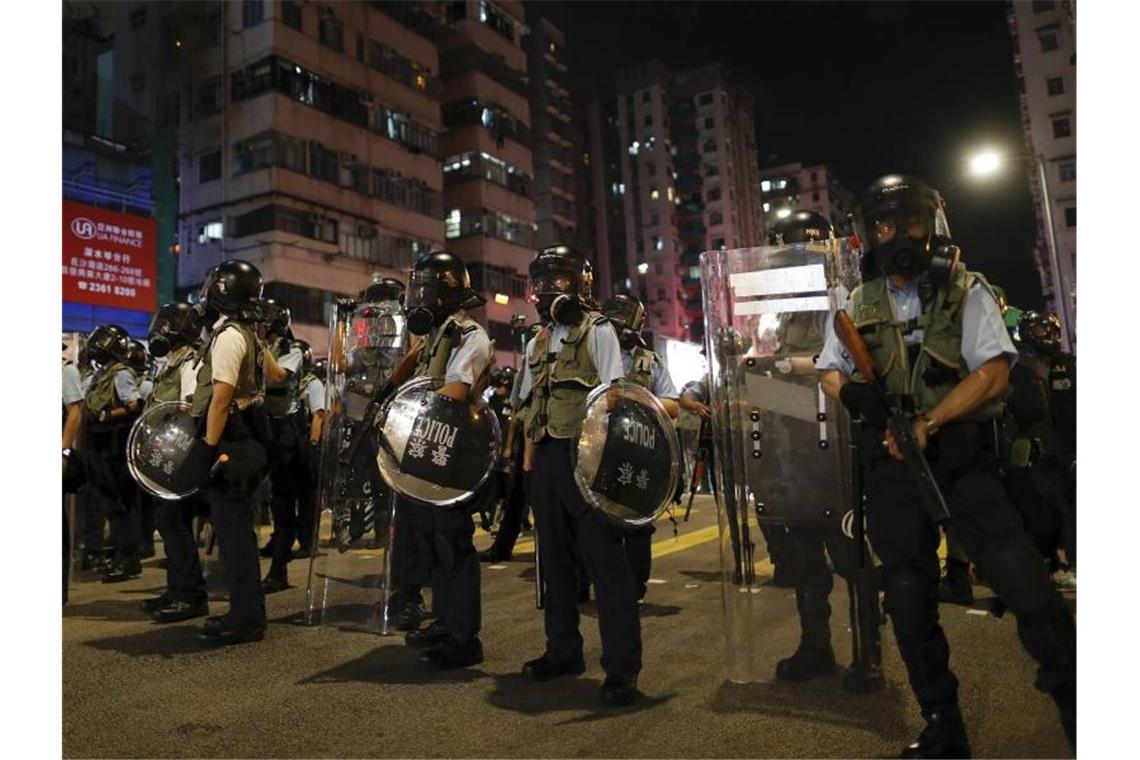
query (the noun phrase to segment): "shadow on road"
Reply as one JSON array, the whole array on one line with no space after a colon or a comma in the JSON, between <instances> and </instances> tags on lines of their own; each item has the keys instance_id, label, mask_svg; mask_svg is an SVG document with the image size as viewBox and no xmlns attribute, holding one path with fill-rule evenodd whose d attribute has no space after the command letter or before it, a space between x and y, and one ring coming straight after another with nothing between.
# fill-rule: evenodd
<instances>
[{"instance_id":1,"label":"shadow on road","mask_svg":"<svg viewBox=\"0 0 1140 760\"><path fill-rule=\"evenodd\" d=\"M790 718L839 726L868 730L886 740L906 742L911 739L903 707L905 695L891 684L878 693L867 695L852 695L841 691L839 676L832 679L819 679L810 686L774 682L742 684L723 682L715 693L708 708L717 713L749 713L780 718Z\"/></svg>"},{"instance_id":2,"label":"shadow on road","mask_svg":"<svg viewBox=\"0 0 1140 760\"><path fill-rule=\"evenodd\" d=\"M493 707L532 717L549 713L562 712L584 713L563 719L558 725L579 724L623 716L652 709L666 703L675 697L674 693L657 696L642 695L638 701L627 707L611 707L603 704L600 697L601 683L598 679L582 678L562 678L546 683L536 683L518 674L492 675L496 687L484 698Z\"/></svg>"},{"instance_id":3,"label":"shadow on road","mask_svg":"<svg viewBox=\"0 0 1140 760\"><path fill-rule=\"evenodd\" d=\"M682 570L680 570L680 574L697 581L711 583L722 581L722 573L718 571Z\"/></svg>"},{"instance_id":4,"label":"shadow on road","mask_svg":"<svg viewBox=\"0 0 1140 760\"><path fill-rule=\"evenodd\" d=\"M143 633L99 639L83 642L83 646L102 651L111 651L134 657L157 657L170 658L180 655L195 654L210 650L214 646L197 639L197 633L203 621L199 621L184 625L157 625ZM259 644L245 644L244 647L255 647Z\"/></svg>"},{"instance_id":5,"label":"shadow on road","mask_svg":"<svg viewBox=\"0 0 1140 760\"><path fill-rule=\"evenodd\" d=\"M647 602L639 607L639 615L641 618L654 617L667 617L679 614L683 609L675 605L663 605L650 602ZM579 604L580 614L585 617L597 618L597 608L595 600L590 600L592 601Z\"/></svg>"},{"instance_id":6,"label":"shadow on road","mask_svg":"<svg viewBox=\"0 0 1140 760\"><path fill-rule=\"evenodd\" d=\"M63 610L63 616L67 618L82 618L90 620L101 620L121 622L147 620L148 616L139 609L139 598L132 599L103 599L80 603L69 603Z\"/></svg>"},{"instance_id":7,"label":"shadow on road","mask_svg":"<svg viewBox=\"0 0 1140 760\"><path fill-rule=\"evenodd\" d=\"M380 646L357 658L340 664L332 668L297 681L297 685L357 682L393 684L423 684L468 682L487 677L486 673L468 668L456 670L442 671L428 670L419 664L417 657L420 650L399 644Z\"/></svg>"}]
</instances>

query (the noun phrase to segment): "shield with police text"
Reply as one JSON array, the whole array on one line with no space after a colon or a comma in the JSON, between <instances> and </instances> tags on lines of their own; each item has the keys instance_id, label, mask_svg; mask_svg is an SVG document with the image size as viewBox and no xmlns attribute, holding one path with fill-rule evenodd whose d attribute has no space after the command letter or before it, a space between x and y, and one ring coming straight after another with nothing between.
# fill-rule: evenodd
<instances>
[{"instance_id":1,"label":"shield with police text","mask_svg":"<svg viewBox=\"0 0 1140 760\"><path fill-rule=\"evenodd\" d=\"M461 401L441 394L442 379L418 378L404 384L382 408L377 432L378 464L381 476L388 485L402 496L443 507L455 505L470 499L489 477L501 453L501 437L497 417L484 400L476 395Z\"/></svg>"},{"instance_id":2,"label":"shield with police text","mask_svg":"<svg viewBox=\"0 0 1140 760\"><path fill-rule=\"evenodd\" d=\"M800 676L811 670L810 657L785 663L802 645L823 660L843 650L848 620L828 621L832 610L854 609L854 596L841 602L841 595L856 584L863 560L842 528L850 525L857 495L851 469L854 457L847 415L840 404L824 394L816 364L830 331L830 321L859 281L858 253L844 239L702 253L701 271L706 320L706 350L710 366L710 389L729 679L735 681L800 680L828 688L839 683ZM845 578L828 604L832 568Z\"/></svg>"},{"instance_id":3,"label":"shield with police text","mask_svg":"<svg viewBox=\"0 0 1140 760\"><path fill-rule=\"evenodd\" d=\"M177 400L150 405L132 425L127 441L127 463L129 472L142 489L153 496L166 500L180 500L190 496L199 490L198 484L185 482L183 464L198 433L201 421L192 417L190 404Z\"/></svg>"},{"instance_id":4,"label":"shield with police text","mask_svg":"<svg viewBox=\"0 0 1140 760\"><path fill-rule=\"evenodd\" d=\"M392 492L383 482L376 465L375 416L380 409L374 398L408 348L402 309L397 301L359 303L346 299L335 304L330 322L325 385L326 394L318 461L310 470L310 486L316 488L314 551L310 564L305 622L387 633L389 553L393 536Z\"/></svg>"},{"instance_id":5,"label":"shield with police text","mask_svg":"<svg viewBox=\"0 0 1140 760\"><path fill-rule=\"evenodd\" d=\"M582 428L573 448L573 463L575 480L586 501L609 517L629 526L639 526L654 522L671 500L681 471L680 449L672 421L658 400L642 386L622 380L594 389L587 398Z\"/></svg>"}]
</instances>

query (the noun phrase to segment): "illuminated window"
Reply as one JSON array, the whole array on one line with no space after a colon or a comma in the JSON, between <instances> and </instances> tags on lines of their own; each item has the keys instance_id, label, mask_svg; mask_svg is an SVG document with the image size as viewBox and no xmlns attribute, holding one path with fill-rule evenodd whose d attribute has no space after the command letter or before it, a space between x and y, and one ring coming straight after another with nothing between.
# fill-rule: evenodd
<instances>
[{"instance_id":1,"label":"illuminated window","mask_svg":"<svg viewBox=\"0 0 1140 760\"><path fill-rule=\"evenodd\" d=\"M650 197L653 201L659 199L659 191L655 188L653 188L650 193Z\"/></svg>"},{"instance_id":2,"label":"illuminated window","mask_svg":"<svg viewBox=\"0 0 1140 760\"><path fill-rule=\"evenodd\" d=\"M771 182L768 180L763 180L761 183L761 190L766 193L771 190Z\"/></svg>"}]
</instances>

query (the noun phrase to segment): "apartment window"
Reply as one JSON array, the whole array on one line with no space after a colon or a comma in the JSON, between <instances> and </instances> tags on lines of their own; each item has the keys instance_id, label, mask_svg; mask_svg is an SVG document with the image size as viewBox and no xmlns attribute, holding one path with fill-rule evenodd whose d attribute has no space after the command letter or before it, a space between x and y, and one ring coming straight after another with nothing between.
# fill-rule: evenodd
<instances>
[{"instance_id":1,"label":"apartment window","mask_svg":"<svg viewBox=\"0 0 1140 760\"><path fill-rule=\"evenodd\" d=\"M652 115L650 114L645 114L643 121L643 125L649 127L647 126L652 126L653 122Z\"/></svg>"},{"instance_id":2,"label":"apartment window","mask_svg":"<svg viewBox=\"0 0 1140 760\"><path fill-rule=\"evenodd\" d=\"M771 181L767 180L763 180L761 183L761 188L762 192L767 193L772 189L772 185Z\"/></svg>"},{"instance_id":3,"label":"apartment window","mask_svg":"<svg viewBox=\"0 0 1140 760\"><path fill-rule=\"evenodd\" d=\"M140 28L145 25L147 18L147 7L137 7L130 12L129 17L129 26L132 30Z\"/></svg>"},{"instance_id":4,"label":"apartment window","mask_svg":"<svg viewBox=\"0 0 1140 760\"><path fill-rule=\"evenodd\" d=\"M709 226L715 226L723 224L723 215L720 211L709 213Z\"/></svg>"},{"instance_id":5,"label":"apartment window","mask_svg":"<svg viewBox=\"0 0 1140 760\"><path fill-rule=\"evenodd\" d=\"M652 212L650 219L650 226L656 226L660 224L660 220L658 212Z\"/></svg>"},{"instance_id":6,"label":"apartment window","mask_svg":"<svg viewBox=\"0 0 1140 760\"><path fill-rule=\"evenodd\" d=\"M343 23L335 17L334 12L330 6L321 6L320 10L319 39L322 44L339 52L343 52Z\"/></svg>"},{"instance_id":7,"label":"apartment window","mask_svg":"<svg viewBox=\"0 0 1140 760\"><path fill-rule=\"evenodd\" d=\"M446 8L447 20L449 24L459 21L466 18L466 0L460 0L448 3Z\"/></svg>"},{"instance_id":8,"label":"apartment window","mask_svg":"<svg viewBox=\"0 0 1140 760\"><path fill-rule=\"evenodd\" d=\"M284 24L299 31L303 31L303 23L302 4L296 0L282 0L282 20Z\"/></svg>"},{"instance_id":9,"label":"apartment window","mask_svg":"<svg viewBox=\"0 0 1140 760\"><path fill-rule=\"evenodd\" d=\"M705 167L705 177L714 176L718 176L720 172L718 166L714 164L711 164Z\"/></svg>"},{"instance_id":10,"label":"apartment window","mask_svg":"<svg viewBox=\"0 0 1140 760\"><path fill-rule=\"evenodd\" d=\"M654 265L654 270L656 275L662 275L662 266L660 262L656 262Z\"/></svg>"},{"instance_id":11,"label":"apartment window","mask_svg":"<svg viewBox=\"0 0 1140 760\"><path fill-rule=\"evenodd\" d=\"M132 93L139 93L146 89L146 71L140 71L131 75L130 80L130 89Z\"/></svg>"},{"instance_id":12,"label":"apartment window","mask_svg":"<svg viewBox=\"0 0 1140 760\"><path fill-rule=\"evenodd\" d=\"M726 246L725 245L725 238L718 238L713 240L712 247L715 250L724 250Z\"/></svg>"},{"instance_id":13,"label":"apartment window","mask_svg":"<svg viewBox=\"0 0 1140 760\"><path fill-rule=\"evenodd\" d=\"M711 105L714 101L714 96L712 92L702 93L698 98L698 105Z\"/></svg>"},{"instance_id":14,"label":"apartment window","mask_svg":"<svg viewBox=\"0 0 1140 760\"><path fill-rule=\"evenodd\" d=\"M646 169L646 175L653 178L656 174L656 165L653 163L648 163L645 165Z\"/></svg>"},{"instance_id":15,"label":"apartment window","mask_svg":"<svg viewBox=\"0 0 1140 760\"><path fill-rule=\"evenodd\" d=\"M817 179L817 173L815 172L811 172L810 175L810 182L815 183Z\"/></svg>"},{"instance_id":16,"label":"apartment window","mask_svg":"<svg viewBox=\"0 0 1140 760\"><path fill-rule=\"evenodd\" d=\"M1054 138L1063 138L1072 136L1072 127L1070 117L1066 117L1056 118L1052 120L1052 130Z\"/></svg>"},{"instance_id":17,"label":"apartment window","mask_svg":"<svg viewBox=\"0 0 1140 760\"><path fill-rule=\"evenodd\" d=\"M706 200L710 202L716 201L720 200L721 196L721 187L715 187L710 189L709 189L706 195Z\"/></svg>"},{"instance_id":18,"label":"apartment window","mask_svg":"<svg viewBox=\"0 0 1140 760\"><path fill-rule=\"evenodd\" d=\"M191 107L191 118L199 118L216 113L220 110L219 86L221 81L217 78L213 78L199 83L195 95L195 99Z\"/></svg>"},{"instance_id":19,"label":"apartment window","mask_svg":"<svg viewBox=\"0 0 1140 760\"><path fill-rule=\"evenodd\" d=\"M652 188L650 192L650 200L657 200L659 197L659 190L656 188Z\"/></svg>"},{"instance_id":20,"label":"apartment window","mask_svg":"<svg viewBox=\"0 0 1140 760\"><path fill-rule=\"evenodd\" d=\"M1076 181L1076 161L1070 161L1059 164L1059 173L1060 181L1066 183Z\"/></svg>"},{"instance_id":21,"label":"apartment window","mask_svg":"<svg viewBox=\"0 0 1140 760\"><path fill-rule=\"evenodd\" d=\"M715 139L710 138L703 143L702 150L705 153L711 153L717 151L717 145Z\"/></svg>"},{"instance_id":22,"label":"apartment window","mask_svg":"<svg viewBox=\"0 0 1140 760\"><path fill-rule=\"evenodd\" d=\"M715 127L715 117L709 116L704 118L704 128L711 129Z\"/></svg>"},{"instance_id":23,"label":"apartment window","mask_svg":"<svg viewBox=\"0 0 1140 760\"><path fill-rule=\"evenodd\" d=\"M643 90L641 93L641 103L649 103L651 100L651 94L649 90Z\"/></svg>"},{"instance_id":24,"label":"apartment window","mask_svg":"<svg viewBox=\"0 0 1140 760\"><path fill-rule=\"evenodd\" d=\"M243 28L249 28L259 24L264 20L264 0L244 0L242 7Z\"/></svg>"},{"instance_id":25,"label":"apartment window","mask_svg":"<svg viewBox=\"0 0 1140 760\"><path fill-rule=\"evenodd\" d=\"M219 219L210 221L198 226L196 234L197 242L202 245L207 245L223 238L223 222Z\"/></svg>"},{"instance_id":26,"label":"apartment window","mask_svg":"<svg viewBox=\"0 0 1140 760\"><path fill-rule=\"evenodd\" d=\"M199 157L199 163L198 172L200 184L216 180L220 178L221 174L221 153L219 149L205 154Z\"/></svg>"},{"instance_id":27,"label":"apartment window","mask_svg":"<svg viewBox=\"0 0 1140 760\"><path fill-rule=\"evenodd\" d=\"M664 288L657 288L656 291L657 300L662 301L666 300L666 296Z\"/></svg>"},{"instance_id":28,"label":"apartment window","mask_svg":"<svg viewBox=\"0 0 1140 760\"><path fill-rule=\"evenodd\" d=\"M1045 53L1057 50L1059 46L1058 34L1056 30L1050 30L1048 31L1042 31L1038 33L1041 52Z\"/></svg>"},{"instance_id":29,"label":"apartment window","mask_svg":"<svg viewBox=\"0 0 1140 760\"><path fill-rule=\"evenodd\" d=\"M661 236L654 236L654 249L659 252L664 250L665 245L664 240Z\"/></svg>"},{"instance_id":30,"label":"apartment window","mask_svg":"<svg viewBox=\"0 0 1140 760\"><path fill-rule=\"evenodd\" d=\"M1057 76L1059 77L1051 77L1046 79L1047 91L1049 96L1056 96L1064 93L1064 82L1063 77Z\"/></svg>"},{"instance_id":31,"label":"apartment window","mask_svg":"<svg viewBox=\"0 0 1140 760\"><path fill-rule=\"evenodd\" d=\"M818 202L820 199L820 193L818 192L813 192L812 195L812 200Z\"/></svg>"},{"instance_id":32,"label":"apartment window","mask_svg":"<svg viewBox=\"0 0 1140 760\"><path fill-rule=\"evenodd\" d=\"M1055 0L1034 0L1031 4L1032 10L1035 15L1051 11L1055 9Z\"/></svg>"},{"instance_id":33,"label":"apartment window","mask_svg":"<svg viewBox=\"0 0 1140 760\"><path fill-rule=\"evenodd\" d=\"M1069 207L1065 209L1065 224L1067 228L1072 228L1076 227L1076 207Z\"/></svg>"}]
</instances>

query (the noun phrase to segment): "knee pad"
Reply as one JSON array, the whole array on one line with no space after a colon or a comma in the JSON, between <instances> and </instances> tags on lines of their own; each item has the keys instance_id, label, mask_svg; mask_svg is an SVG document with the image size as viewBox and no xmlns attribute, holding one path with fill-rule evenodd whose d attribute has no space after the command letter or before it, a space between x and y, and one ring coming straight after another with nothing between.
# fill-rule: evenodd
<instances>
[{"instance_id":1,"label":"knee pad","mask_svg":"<svg viewBox=\"0 0 1140 760\"><path fill-rule=\"evenodd\" d=\"M992 587L1019 619L1041 615L1048 616L1050 610L1059 597L1046 575L1042 557L1027 535L1023 533L1001 542L988 545L977 558L977 563L986 576Z\"/></svg>"}]
</instances>

